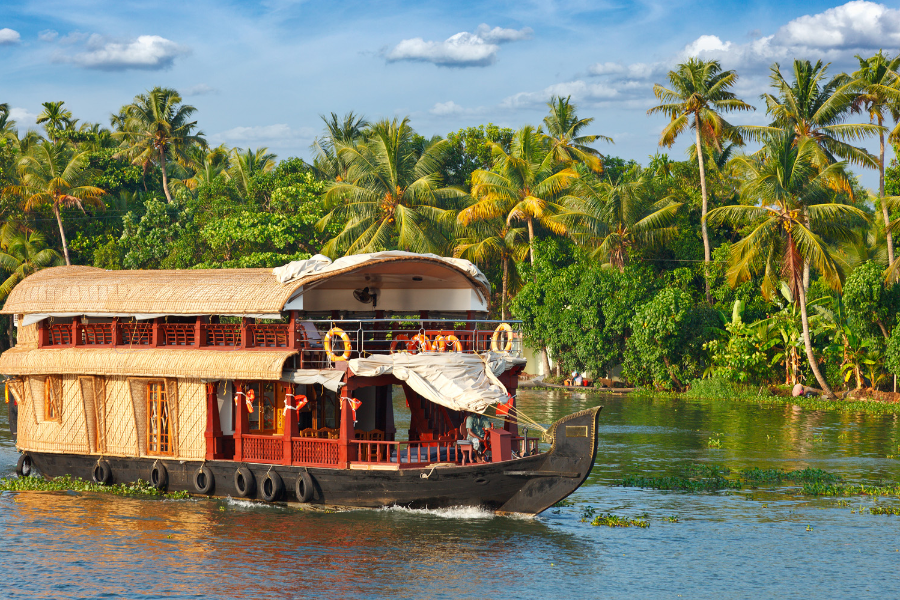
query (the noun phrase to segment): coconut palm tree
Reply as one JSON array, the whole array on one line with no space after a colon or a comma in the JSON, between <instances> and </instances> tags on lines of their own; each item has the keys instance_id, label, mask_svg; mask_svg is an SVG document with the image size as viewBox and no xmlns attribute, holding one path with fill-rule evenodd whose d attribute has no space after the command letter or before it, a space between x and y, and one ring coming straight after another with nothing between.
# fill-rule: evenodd
<instances>
[{"instance_id":1,"label":"coconut palm tree","mask_svg":"<svg viewBox=\"0 0 900 600\"><path fill-rule=\"evenodd\" d=\"M270 172L276 165L276 155L268 152L267 148L261 147L254 150L248 148L245 152L238 148L232 149L231 166L227 172L228 176L236 185L245 198L249 198L251 194L250 189L250 180L255 174Z\"/></svg>"},{"instance_id":2,"label":"coconut palm tree","mask_svg":"<svg viewBox=\"0 0 900 600\"><path fill-rule=\"evenodd\" d=\"M603 259L610 265L623 271L634 249L656 247L675 237L678 232L673 222L682 203L672 201L668 198L658 199L654 197L650 186L653 174L634 165L616 184L586 173L576 182L573 192L574 201L569 204L570 209L574 209L580 229L574 226L570 229L580 232L572 236L595 246L594 256Z\"/></svg>"},{"instance_id":3,"label":"coconut palm tree","mask_svg":"<svg viewBox=\"0 0 900 600\"><path fill-rule=\"evenodd\" d=\"M0 138L8 138L17 137L15 128L16 124L15 120L10 119L10 109L8 103L0 103Z\"/></svg>"},{"instance_id":4,"label":"coconut palm tree","mask_svg":"<svg viewBox=\"0 0 900 600\"><path fill-rule=\"evenodd\" d=\"M46 124L47 134L50 139L57 139L58 133L76 122L73 118L72 112L63 107L64 101L46 102L42 103L43 109L36 119L36 124Z\"/></svg>"},{"instance_id":5,"label":"coconut palm tree","mask_svg":"<svg viewBox=\"0 0 900 600\"><path fill-rule=\"evenodd\" d=\"M208 150L198 146L192 147L188 152L190 168L195 173L184 182L188 189L194 190L201 185L209 183L219 176L226 172L229 167L229 151L224 144Z\"/></svg>"},{"instance_id":6,"label":"coconut palm tree","mask_svg":"<svg viewBox=\"0 0 900 600\"><path fill-rule=\"evenodd\" d=\"M347 166L346 177L329 183L324 200L330 211L316 226L321 230L334 220L345 220L343 230L323 246L323 253L332 256L382 250L393 248L421 252L440 252L449 247L454 207L466 196L460 189L442 187L441 167L450 146L442 139L430 145L420 154L415 145L415 134L407 119L382 120L369 127L365 141L359 144L336 142L337 155Z\"/></svg>"},{"instance_id":7,"label":"coconut palm tree","mask_svg":"<svg viewBox=\"0 0 900 600\"><path fill-rule=\"evenodd\" d=\"M757 154L737 156L733 161L735 170L742 179L741 196L745 204L722 207L711 211L708 218L713 225L727 222L735 226L749 226L749 233L732 247L728 278L732 286L755 275L762 276L762 291L765 298L771 298L782 282L786 283L792 299L799 304L806 354L810 367L820 386L829 398L835 397L821 373L814 355L810 338L806 291L803 281L804 264L810 264L833 288L840 289L840 271L830 249L819 234L826 234L833 240L850 240L853 236L857 225L868 220L864 212L853 206L830 202L836 188L847 178L846 163L833 163L822 168L816 163L819 149L813 139L799 139L793 130L766 135L764 147Z\"/></svg>"},{"instance_id":8,"label":"coconut palm tree","mask_svg":"<svg viewBox=\"0 0 900 600\"><path fill-rule=\"evenodd\" d=\"M476 170L471 174L473 202L459 213L458 222L465 227L477 221L501 218L510 224L516 221L524 221L527 226L530 260L534 265L534 226L536 221L557 235L564 235L566 231L565 218L571 212L565 204L573 199L565 193L579 176L571 165L559 170L559 165L551 151L547 136L529 126L525 126L514 134L509 154L498 144L489 141L493 158L493 170Z\"/></svg>"},{"instance_id":9,"label":"coconut palm tree","mask_svg":"<svg viewBox=\"0 0 900 600\"><path fill-rule=\"evenodd\" d=\"M701 233L704 246L704 260L708 268L711 259L711 250L706 219L708 204L704 155L704 148L711 146L721 151L721 142L725 140L741 145L743 141L740 128L733 126L722 117L721 113L756 110L752 106L737 97L731 90L738 78L737 74L732 70L723 71L719 62L715 60L707 61L691 57L686 63L679 64L676 70L668 73L671 89L658 84L654 84L653 93L663 103L648 110L648 114L662 113L670 118L670 123L663 129L660 140L660 146L671 147L678 136L689 127L695 131L695 144L700 177L702 203L701 214ZM710 296L708 272L706 278L706 294Z\"/></svg>"},{"instance_id":10,"label":"coconut palm tree","mask_svg":"<svg viewBox=\"0 0 900 600\"><path fill-rule=\"evenodd\" d=\"M122 154L130 158L133 164L145 167L152 162L156 162L160 165L164 193L168 202L172 201L168 180L167 161L174 161L183 165L188 164L188 152L190 147L196 145L206 148L207 144L202 131L196 131L197 122L189 120L196 110L193 106L181 104L182 98L174 89L156 87L147 93L136 96L132 104L125 106L120 114L124 114L125 120L115 134L122 140L123 146Z\"/></svg>"},{"instance_id":11,"label":"coconut palm tree","mask_svg":"<svg viewBox=\"0 0 900 600\"><path fill-rule=\"evenodd\" d=\"M346 177L349 166L338 154L337 145L349 146L357 144L365 138L366 131L370 124L364 117L355 114L351 111L345 115L342 120L334 112L330 113L330 117L320 116L326 127L324 137L315 139L311 147L315 155L313 165L316 175L321 179L333 181L343 181Z\"/></svg>"},{"instance_id":12,"label":"coconut palm tree","mask_svg":"<svg viewBox=\"0 0 900 600\"><path fill-rule=\"evenodd\" d=\"M32 210L41 206L50 205L58 223L66 264L71 265L61 214L61 207L71 208L76 207L84 211L84 204L103 208L103 204L100 198L105 192L101 189L89 184L94 173L88 166L88 158L85 152L75 153L67 143L44 141L32 148L18 163L21 184L8 186L4 190L25 200L25 210Z\"/></svg>"},{"instance_id":13,"label":"coconut palm tree","mask_svg":"<svg viewBox=\"0 0 900 600\"><path fill-rule=\"evenodd\" d=\"M47 267L56 266L62 263L62 257L55 250L46 247L46 240L40 232L22 232L15 224L7 222L0 230L0 270L8 275L0 286L0 300L5 300L17 284L30 274ZM10 347L14 346L12 317L10 316L8 331Z\"/></svg>"},{"instance_id":14,"label":"coconut palm tree","mask_svg":"<svg viewBox=\"0 0 900 600\"><path fill-rule=\"evenodd\" d=\"M571 95L565 98L553 96L548 103L551 112L542 120L551 141L551 153L559 163L567 165L574 163L583 163L596 173L603 172L602 155L589 145L600 139L613 144L612 138L601 135L581 135L582 130L593 122L594 118L578 118L576 112L576 105L570 102Z\"/></svg>"},{"instance_id":15,"label":"coconut palm tree","mask_svg":"<svg viewBox=\"0 0 900 600\"><path fill-rule=\"evenodd\" d=\"M856 94L851 103L851 110L856 113L867 112L871 123L883 126L889 116L895 121L895 127L890 134L890 140L896 142L900 133L900 76L897 71L900 66L900 55L893 58L886 56L880 51L869 59L856 55L861 68L852 74ZM876 206L880 205L885 228L889 226L890 220L887 205L884 201L885 191L885 130L878 130L879 142L879 200ZM888 264L894 263L894 250L891 232L887 229L886 236Z\"/></svg>"},{"instance_id":16,"label":"coconut palm tree","mask_svg":"<svg viewBox=\"0 0 900 600\"><path fill-rule=\"evenodd\" d=\"M499 260L502 270L501 311L501 319L506 320L510 288L516 283L510 279L510 261L514 264L523 261L529 250L524 229L511 227L506 220L499 218L474 223L460 232L454 252L454 256L467 259L482 267L488 264ZM518 271L513 269L512 278L517 278Z\"/></svg>"}]
</instances>

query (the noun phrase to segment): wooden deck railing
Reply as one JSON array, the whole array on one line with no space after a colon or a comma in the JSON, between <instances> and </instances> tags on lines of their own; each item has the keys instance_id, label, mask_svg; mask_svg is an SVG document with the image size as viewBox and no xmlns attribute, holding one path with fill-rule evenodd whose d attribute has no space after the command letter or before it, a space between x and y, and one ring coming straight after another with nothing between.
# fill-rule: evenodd
<instances>
[{"instance_id":1,"label":"wooden deck railing","mask_svg":"<svg viewBox=\"0 0 900 600\"><path fill-rule=\"evenodd\" d=\"M417 468L428 464L442 462L462 462L463 454L456 442L418 441L409 442L399 441L370 441L358 440L350 442L351 446L356 449L357 462L373 464L396 464L400 468Z\"/></svg>"},{"instance_id":2,"label":"wooden deck railing","mask_svg":"<svg viewBox=\"0 0 900 600\"><path fill-rule=\"evenodd\" d=\"M302 464L307 465L333 467L338 465L339 461L339 440L312 438L301 438L292 440L291 449L291 460L293 464Z\"/></svg>"},{"instance_id":3,"label":"wooden deck railing","mask_svg":"<svg viewBox=\"0 0 900 600\"><path fill-rule=\"evenodd\" d=\"M249 462L268 463L279 464L283 463L283 450L284 444L282 436L260 435L242 435L243 460Z\"/></svg>"}]
</instances>

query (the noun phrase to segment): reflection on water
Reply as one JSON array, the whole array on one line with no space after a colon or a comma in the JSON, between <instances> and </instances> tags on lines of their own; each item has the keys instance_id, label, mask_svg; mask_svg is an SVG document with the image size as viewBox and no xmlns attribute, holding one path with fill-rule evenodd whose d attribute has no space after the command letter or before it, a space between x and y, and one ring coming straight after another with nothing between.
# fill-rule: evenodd
<instances>
[{"instance_id":1,"label":"reflection on water","mask_svg":"<svg viewBox=\"0 0 900 600\"><path fill-rule=\"evenodd\" d=\"M839 506L835 498L805 498L790 488L687 494L610 486L624 473L667 474L690 462L714 462L736 469L750 467L795 469L812 466L839 473L847 479L900 479L900 463L886 455L900 455L897 419L892 416L848 415L742 403L617 398L581 393L522 392L518 398L525 413L546 424L564 414L603 403L598 463L587 483L572 496L573 506L550 510L534 520L500 517L474 509L412 511L398 508L327 513L229 500L168 501L67 493L0 494L0 596L14 598L122 597L127 598L281 598L521 598L644 597L648 598L845 597L897 597L900 590L893 574L900 555L900 517L857 512L875 500L852 498L850 507ZM609 529L579 522L581 511L587 506L622 516L648 515L649 529ZM13 472L16 457L3 414L0 418L0 474ZM719 439L721 448L709 448L710 438ZM677 514L677 524L662 520Z\"/></svg>"}]
</instances>

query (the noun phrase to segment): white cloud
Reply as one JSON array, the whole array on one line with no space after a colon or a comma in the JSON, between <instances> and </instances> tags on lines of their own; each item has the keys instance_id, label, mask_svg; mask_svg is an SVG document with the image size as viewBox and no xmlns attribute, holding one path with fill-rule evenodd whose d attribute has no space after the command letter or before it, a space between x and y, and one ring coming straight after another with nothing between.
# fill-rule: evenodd
<instances>
[{"instance_id":1,"label":"white cloud","mask_svg":"<svg viewBox=\"0 0 900 600\"><path fill-rule=\"evenodd\" d=\"M388 62L407 61L429 62L438 66L453 67L483 67L494 63L499 49L499 44L528 39L534 34L530 28L518 30L495 27L491 29L487 24L481 24L474 33L462 32L455 34L443 42L427 41L422 38L405 39L392 48L381 53Z\"/></svg>"},{"instance_id":2,"label":"white cloud","mask_svg":"<svg viewBox=\"0 0 900 600\"><path fill-rule=\"evenodd\" d=\"M129 69L158 70L171 67L175 58L189 53L188 49L168 39L154 35L143 35L130 42L121 42L109 41L101 36L95 34L88 38L85 51L69 56L61 56L57 60L61 62L70 62L86 68L105 70L125 70Z\"/></svg>"},{"instance_id":3,"label":"white cloud","mask_svg":"<svg viewBox=\"0 0 900 600\"><path fill-rule=\"evenodd\" d=\"M443 103L436 103L429 111L431 114L439 116L457 115L463 113L465 109L451 100Z\"/></svg>"},{"instance_id":4,"label":"white cloud","mask_svg":"<svg viewBox=\"0 0 900 600\"><path fill-rule=\"evenodd\" d=\"M573 101L596 101L613 99L619 95L618 90L604 83L589 83L578 80L551 85L538 92L521 92L506 98L499 105L504 108L519 108L536 106L548 102L552 96L571 96Z\"/></svg>"},{"instance_id":5,"label":"white cloud","mask_svg":"<svg viewBox=\"0 0 900 600\"><path fill-rule=\"evenodd\" d=\"M294 148L298 145L309 145L317 133L312 128L304 127L294 129L286 124L275 124L262 126L236 127L211 136L213 140L225 142L233 146L246 147L253 146L257 147L264 146L271 148L288 147Z\"/></svg>"},{"instance_id":6,"label":"white cloud","mask_svg":"<svg viewBox=\"0 0 900 600\"><path fill-rule=\"evenodd\" d=\"M21 37L19 33L12 29L8 28L0 29L0 45L10 45L19 43Z\"/></svg>"},{"instance_id":7,"label":"white cloud","mask_svg":"<svg viewBox=\"0 0 900 600\"><path fill-rule=\"evenodd\" d=\"M48 29L41 31L38 35L38 39L45 42L51 42L57 39L58 35L59 35L57 31Z\"/></svg>"},{"instance_id":8,"label":"white cloud","mask_svg":"<svg viewBox=\"0 0 900 600\"><path fill-rule=\"evenodd\" d=\"M707 52L727 52L732 46L732 42L723 42L718 36L712 35L702 35L694 41L687 45L684 50L684 53L689 56L697 56L702 53Z\"/></svg>"},{"instance_id":9,"label":"white cloud","mask_svg":"<svg viewBox=\"0 0 900 600\"><path fill-rule=\"evenodd\" d=\"M19 128L26 128L30 126L35 125L37 114L33 113L24 108L15 107L11 107L9 112L10 118L16 121Z\"/></svg>"},{"instance_id":10,"label":"white cloud","mask_svg":"<svg viewBox=\"0 0 900 600\"><path fill-rule=\"evenodd\" d=\"M191 96L208 95L217 94L221 91L216 88L214 88L205 83L200 83L184 90L183 95L186 96Z\"/></svg>"}]
</instances>

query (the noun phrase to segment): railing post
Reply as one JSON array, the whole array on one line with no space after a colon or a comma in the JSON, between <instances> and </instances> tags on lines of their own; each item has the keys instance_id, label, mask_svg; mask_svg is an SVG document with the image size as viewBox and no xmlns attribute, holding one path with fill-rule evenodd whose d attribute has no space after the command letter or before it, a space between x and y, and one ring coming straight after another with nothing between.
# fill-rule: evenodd
<instances>
[{"instance_id":1,"label":"railing post","mask_svg":"<svg viewBox=\"0 0 900 600\"><path fill-rule=\"evenodd\" d=\"M216 448L216 444L222 435L221 430L217 397L217 382L211 382L207 384L207 424L205 432L206 447L205 460L213 460L217 458Z\"/></svg>"},{"instance_id":2,"label":"railing post","mask_svg":"<svg viewBox=\"0 0 900 600\"><path fill-rule=\"evenodd\" d=\"M299 347L297 332L297 311L293 309L290 313L289 327L288 348L296 350L300 348Z\"/></svg>"},{"instance_id":3,"label":"railing post","mask_svg":"<svg viewBox=\"0 0 900 600\"><path fill-rule=\"evenodd\" d=\"M235 396L238 400L235 413L234 432L235 453L234 460L238 462L243 461L243 456L242 437L249 428L249 419L245 405L246 404L245 397L241 393L245 391L243 383L234 382Z\"/></svg>"},{"instance_id":4,"label":"railing post","mask_svg":"<svg viewBox=\"0 0 900 600\"><path fill-rule=\"evenodd\" d=\"M341 414L340 433L338 451L338 468L346 469L352 459L350 449L350 442L354 436L353 413L349 400L350 395L345 385L341 390L340 405L341 403Z\"/></svg>"},{"instance_id":5,"label":"railing post","mask_svg":"<svg viewBox=\"0 0 900 600\"><path fill-rule=\"evenodd\" d=\"M249 345L248 318L242 316L241 321L241 341L240 345L241 349L246 349Z\"/></svg>"},{"instance_id":6,"label":"railing post","mask_svg":"<svg viewBox=\"0 0 900 600\"><path fill-rule=\"evenodd\" d=\"M79 342L79 326L80 324L79 317L75 316L77 317L73 317L72 328L72 346L76 346L80 345Z\"/></svg>"},{"instance_id":7,"label":"railing post","mask_svg":"<svg viewBox=\"0 0 900 600\"><path fill-rule=\"evenodd\" d=\"M111 333L111 343L113 347L121 345L121 334L119 326L119 321L118 317L113 317L111 325L112 330Z\"/></svg>"},{"instance_id":8,"label":"railing post","mask_svg":"<svg viewBox=\"0 0 900 600\"><path fill-rule=\"evenodd\" d=\"M50 327L48 322L49 318L41 320L38 324L38 337L39 347L46 347L50 345Z\"/></svg>"},{"instance_id":9,"label":"railing post","mask_svg":"<svg viewBox=\"0 0 900 600\"><path fill-rule=\"evenodd\" d=\"M283 439L283 464L288 465L292 465L292 444L293 438L297 429L298 420L297 409L291 410L290 409L285 411ZM293 406L297 406L296 398L291 397L291 402ZM284 388L293 391L293 386L288 387ZM287 405L287 396L284 403Z\"/></svg>"},{"instance_id":10,"label":"railing post","mask_svg":"<svg viewBox=\"0 0 900 600\"><path fill-rule=\"evenodd\" d=\"M473 321L473 311L467 311L467 320L466 327L469 332L469 337L471 345L471 352L474 353L478 352L477 345L477 334L475 330L475 324Z\"/></svg>"},{"instance_id":11,"label":"railing post","mask_svg":"<svg viewBox=\"0 0 900 600\"><path fill-rule=\"evenodd\" d=\"M155 347L159 347L164 345L164 337L161 324L161 318L157 317L158 318L153 319L152 328L152 333L151 346Z\"/></svg>"}]
</instances>

